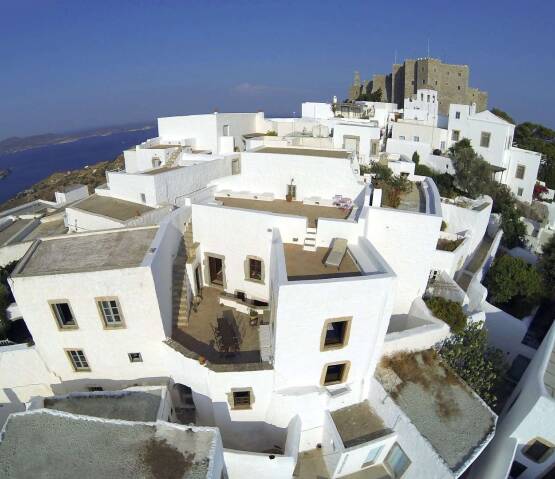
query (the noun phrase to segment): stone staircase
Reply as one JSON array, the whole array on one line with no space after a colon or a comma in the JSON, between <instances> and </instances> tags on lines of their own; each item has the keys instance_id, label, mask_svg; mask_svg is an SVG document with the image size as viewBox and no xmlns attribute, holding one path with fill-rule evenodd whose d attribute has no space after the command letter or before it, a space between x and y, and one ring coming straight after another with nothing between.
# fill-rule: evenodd
<instances>
[{"instance_id":1,"label":"stone staircase","mask_svg":"<svg viewBox=\"0 0 555 479\"><path fill-rule=\"evenodd\" d=\"M186 274L186 265L187 259L185 242L181 242L176 257L173 262L172 277L172 299L173 325L179 327L188 325L190 309L190 289Z\"/></svg>"},{"instance_id":2,"label":"stone staircase","mask_svg":"<svg viewBox=\"0 0 555 479\"><path fill-rule=\"evenodd\" d=\"M199 245L199 242L194 242L193 237L193 231L192 220L186 226L184 234L184 242L187 254L185 255L187 256L186 260L189 265L194 262L196 258Z\"/></svg>"},{"instance_id":3,"label":"stone staircase","mask_svg":"<svg viewBox=\"0 0 555 479\"><path fill-rule=\"evenodd\" d=\"M307 227L304 241L303 250L308 251L312 251L312 252L316 251L316 237L317 229L313 227Z\"/></svg>"},{"instance_id":4,"label":"stone staircase","mask_svg":"<svg viewBox=\"0 0 555 479\"><path fill-rule=\"evenodd\" d=\"M178 146L178 148L171 153L169 157L164 166L168 168L174 167L183 149L183 147L182 146Z\"/></svg>"}]
</instances>

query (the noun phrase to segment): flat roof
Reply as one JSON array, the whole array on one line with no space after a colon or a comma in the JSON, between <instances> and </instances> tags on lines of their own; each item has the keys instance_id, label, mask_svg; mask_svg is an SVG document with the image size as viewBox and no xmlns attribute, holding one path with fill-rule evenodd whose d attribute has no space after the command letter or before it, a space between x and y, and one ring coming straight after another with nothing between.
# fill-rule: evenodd
<instances>
[{"instance_id":1,"label":"flat roof","mask_svg":"<svg viewBox=\"0 0 555 479\"><path fill-rule=\"evenodd\" d=\"M143 214L154 209L154 208L141 204L109 197L100 196L93 194L87 198L70 206L72 208L111 218L122 221L126 221Z\"/></svg>"},{"instance_id":2,"label":"flat roof","mask_svg":"<svg viewBox=\"0 0 555 479\"><path fill-rule=\"evenodd\" d=\"M344 210L333 206L309 205L303 203L299 201L273 200L269 201L263 200L234 198L223 196L216 196L215 199L223 203L223 206L229 207L246 209L270 212L280 214L300 216L308 218L310 228L315 226L318 218L346 219L352 210Z\"/></svg>"},{"instance_id":3,"label":"flat roof","mask_svg":"<svg viewBox=\"0 0 555 479\"><path fill-rule=\"evenodd\" d=\"M54 274L63 274L79 272L127 268L140 266L158 230L158 227L123 230L110 230L92 234L88 233L67 235L61 238L44 239L33 245L25 257L20 262L12 276L32 276Z\"/></svg>"},{"instance_id":4,"label":"flat roof","mask_svg":"<svg viewBox=\"0 0 555 479\"><path fill-rule=\"evenodd\" d=\"M351 153L347 151L341 150L318 149L306 148L282 147L264 147L254 150L248 152L250 153L280 154L292 155L311 156L333 158L338 158L345 159L349 158Z\"/></svg>"},{"instance_id":5,"label":"flat roof","mask_svg":"<svg viewBox=\"0 0 555 479\"><path fill-rule=\"evenodd\" d=\"M32 219L17 219L10 222L6 225L0 225L0 246L3 245L15 235L22 231L26 227L34 220Z\"/></svg>"},{"instance_id":6,"label":"flat roof","mask_svg":"<svg viewBox=\"0 0 555 479\"><path fill-rule=\"evenodd\" d=\"M54 236L66 234L69 229L65 226L64 219L60 219L56 220L46 221L42 222L26 236L22 241L26 241L33 240L39 238L45 238L50 236Z\"/></svg>"},{"instance_id":7,"label":"flat roof","mask_svg":"<svg viewBox=\"0 0 555 479\"><path fill-rule=\"evenodd\" d=\"M336 427L341 437L344 447L347 448L365 443L392 432L390 429L386 428L381 418L376 414L367 401L366 401L336 410L330 413Z\"/></svg>"},{"instance_id":8,"label":"flat roof","mask_svg":"<svg viewBox=\"0 0 555 479\"><path fill-rule=\"evenodd\" d=\"M472 458L493 433L496 417L480 398L456 375L442 363L433 349L415 353L399 353L393 356L383 358L376 370L376 377L390 396L454 473L462 472L468 460Z\"/></svg>"},{"instance_id":9,"label":"flat roof","mask_svg":"<svg viewBox=\"0 0 555 479\"><path fill-rule=\"evenodd\" d=\"M361 272L348 251L345 255L341 263L339 268L332 266L327 267L324 263L330 248L319 247L314 252L304 250L302 245L288 244L283 244L288 280L292 281L299 280L308 280L334 278L353 276L361 276Z\"/></svg>"},{"instance_id":10,"label":"flat roof","mask_svg":"<svg viewBox=\"0 0 555 479\"><path fill-rule=\"evenodd\" d=\"M44 408L76 414L108 419L115 419L131 421L156 421L161 399L161 389L153 389L146 391L139 391L135 390L104 393L82 393L48 398L44 398Z\"/></svg>"},{"instance_id":11,"label":"flat roof","mask_svg":"<svg viewBox=\"0 0 555 479\"><path fill-rule=\"evenodd\" d=\"M39 410L30 412L11 415L6 424L5 434L0 445L0 476L7 479L38 477L45 479L56 479L78 477L82 479L95 479L100 477L124 479L149 478L207 478L213 458L213 449L217 434L215 430L207 428L193 428L164 422L148 423L138 423L98 419L82 416L75 416L47 410Z\"/></svg>"}]
</instances>

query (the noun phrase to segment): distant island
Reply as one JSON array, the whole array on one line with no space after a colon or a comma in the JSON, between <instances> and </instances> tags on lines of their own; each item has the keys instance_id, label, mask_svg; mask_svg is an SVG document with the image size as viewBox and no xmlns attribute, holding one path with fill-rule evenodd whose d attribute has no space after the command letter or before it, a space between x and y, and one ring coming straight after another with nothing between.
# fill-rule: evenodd
<instances>
[{"instance_id":1,"label":"distant island","mask_svg":"<svg viewBox=\"0 0 555 479\"><path fill-rule=\"evenodd\" d=\"M0 180L6 178L11 172L11 170L9 169L0 169Z\"/></svg>"},{"instance_id":2,"label":"distant island","mask_svg":"<svg viewBox=\"0 0 555 479\"><path fill-rule=\"evenodd\" d=\"M74 142L86 138L109 135L122 132L147 130L155 127L155 124L129 124L119 126L98 128L69 133L55 134L51 133L36 135L25 137L11 137L0 141L0 155L14 153L30 149L51 145ZM9 174L9 170L0 170L0 180Z\"/></svg>"}]
</instances>

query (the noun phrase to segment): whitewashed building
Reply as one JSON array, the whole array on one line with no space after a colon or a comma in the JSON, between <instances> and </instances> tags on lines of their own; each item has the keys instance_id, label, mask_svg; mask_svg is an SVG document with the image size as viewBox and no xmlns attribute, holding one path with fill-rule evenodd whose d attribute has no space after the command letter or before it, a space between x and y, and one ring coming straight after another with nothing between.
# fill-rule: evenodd
<instances>
[{"instance_id":1,"label":"whitewashed building","mask_svg":"<svg viewBox=\"0 0 555 479\"><path fill-rule=\"evenodd\" d=\"M10 284L20 311L35 343L16 352L0 349L0 373L6 357L25 365L25 356L42 361L45 367L0 377L5 403L18 412L33 394L48 395L169 384L176 421L220 431L226 474L230 477L341 477L369 473L380 477L459 478L491 439L497 417L456 377L442 390L443 367L437 358L429 363L432 391L427 400L432 414L427 418L411 405L417 376L400 376L382 360L387 355L411 352L413 360L450 334L447 325L431 315L421 298L428 288L431 273L439 270L452 279L482 241L488 208L459 212L453 204L446 213L433 180L408 173L411 188L394 208L385 194L360 176L359 155L345 145L345 136L356 130L370 149L373 127L337 119L327 147L264 143L288 134L267 135L270 125L286 125L286 121L264 120L262 114L217 114L159 120L160 144L190 146L192 151L157 147L153 151L181 151L173 160L169 154L154 166L152 153L141 155L142 146L127 157L120 187L112 172L106 188L68 208L78 226L73 234L36 239L11 275ZM153 183L157 194L173 183L176 191L142 201L128 178L168 176L161 184ZM447 395L460 407L443 432L442 402L436 396ZM449 258L440 258L439 240L462 242ZM186 155L207 155L198 178ZM264 142L246 151L234 151L243 139L258 138ZM118 224L108 225L105 220L135 209L144 208ZM461 430L467 438L451 448L441 440L443 434L456 443ZM84 226L94 215L103 216L101 224ZM446 217L449 230L440 231ZM405 393L408 403L397 399ZM193 147L211 152L192 152ZM484 426L475 428L478 417Z\"/></svg>"}]
</instances>

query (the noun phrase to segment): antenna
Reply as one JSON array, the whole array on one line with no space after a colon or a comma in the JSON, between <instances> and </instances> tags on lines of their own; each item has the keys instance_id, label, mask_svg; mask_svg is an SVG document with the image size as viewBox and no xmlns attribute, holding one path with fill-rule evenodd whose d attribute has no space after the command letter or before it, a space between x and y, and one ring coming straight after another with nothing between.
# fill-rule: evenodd
<instances>
[{"instance_id":1,"label":"antenna","mask_svg":"<svg viewBox=\"0 0 555 479\"><path fill-rule=\"evenodd\" d=\"M397 64L397 51L395 48L394 55L394 64Z\"/></svg>"},{"instance_id":2,"label":"antenna","mask_svg":"<svg viewBox=\"0 0 555 479\"><path fill-rule=\"evenodd\" d=\"M427 44L427 57L429 60L430 56L430 41L428 37Z\"/></svg>"}]
</instances>

